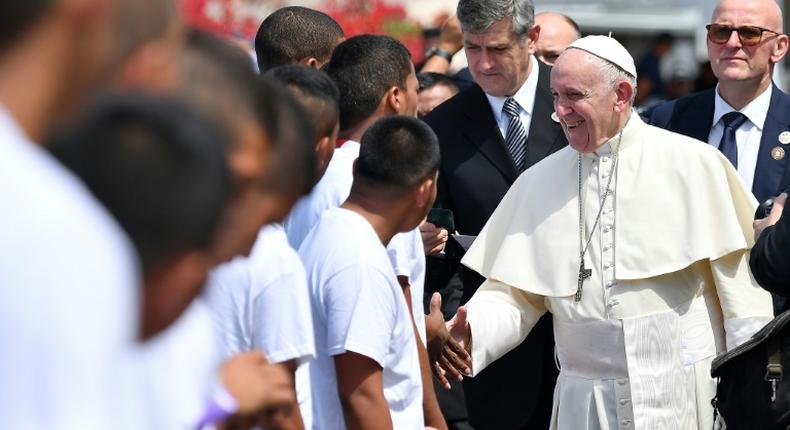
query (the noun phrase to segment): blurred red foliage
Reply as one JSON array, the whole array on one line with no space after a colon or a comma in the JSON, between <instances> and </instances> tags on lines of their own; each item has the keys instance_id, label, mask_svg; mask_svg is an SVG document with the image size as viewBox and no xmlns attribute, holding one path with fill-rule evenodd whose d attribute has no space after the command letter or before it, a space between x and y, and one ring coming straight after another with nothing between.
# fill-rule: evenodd
<instances>
[{"instance_id":1,"label":"blurred red foliage","mask_svg":"<svg viewBox=\"0 0 790 430\"><path fill-rule=\"evenodd\" d=\"M406 10L401 4L383 0L324 0L315 7L325 12L334 18L343 28L348 37L360 34L387 34L400 40L410 51L416 64L422 61L425 46L422 36L422 30L417 22L409 18ZM178 0L183 18L188 24L224 35L232 35L249 40L253 38L266 11L270 12L287 3L282 0L255 1L251 0Z\"/></svg>"}]
</instances>

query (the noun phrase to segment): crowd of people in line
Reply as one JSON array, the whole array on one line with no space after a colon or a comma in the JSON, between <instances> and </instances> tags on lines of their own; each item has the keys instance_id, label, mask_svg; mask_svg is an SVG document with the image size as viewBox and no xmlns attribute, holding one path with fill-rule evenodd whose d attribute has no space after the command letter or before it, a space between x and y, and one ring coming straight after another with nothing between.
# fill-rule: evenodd
<instances>
[{"instance_id":1,"label":"crowd of people in line","mask_svg":"<svg viewBox=\"0 0 790 430\"><path fill-rule=\"evenodd\" d=\"M532 0L462 0L417 70L406 46L383 34L347 37L336 21L320 11L298 6L279 8L260 23L252 57L235 42L184 25L172 0L6 0L0 7L0 355L0 428L45 429L706 429L727 423L715 409L716 381L709 372L716 355L735 349L787 308L790 277L784 256L790 236L782 211L790 181L790 97L772 83L773 69L788 51L781 10L774 0L719 0L706 29L710 67L719 82L715 87L635 111L650 83L641 76L649 61L639 62L612 36L585 35L571 18L551 11L535 15ZM450 75L452 57L463 49L469 67ZM774 199L767 217L754 219L758 202Z\"/></svg>"}]
</instances>

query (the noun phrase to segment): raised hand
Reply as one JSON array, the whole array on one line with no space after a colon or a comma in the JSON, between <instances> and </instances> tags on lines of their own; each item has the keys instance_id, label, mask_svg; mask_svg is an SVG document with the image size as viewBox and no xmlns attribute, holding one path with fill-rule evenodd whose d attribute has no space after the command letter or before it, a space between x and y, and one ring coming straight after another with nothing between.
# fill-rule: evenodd
<instances>
[{"instance_id":1,"label":"raised hand","mask_svg":"<svg viewBox=\"0 0 790 430\"><path fill-rule=\"evenodd\" d=\"M445 324L441 310L441 297L440 293L433 293L430 304L430 313L426 318L426 326L427 348L432 371L439 381L447 389L451 388L447 376L448 375L460 381L465 375L471 374L471 357L468 351L468 346L470 342L471 332L466 317L466 311L465 307L460 307L453 318Z\"/></svg>"}]
</instances>

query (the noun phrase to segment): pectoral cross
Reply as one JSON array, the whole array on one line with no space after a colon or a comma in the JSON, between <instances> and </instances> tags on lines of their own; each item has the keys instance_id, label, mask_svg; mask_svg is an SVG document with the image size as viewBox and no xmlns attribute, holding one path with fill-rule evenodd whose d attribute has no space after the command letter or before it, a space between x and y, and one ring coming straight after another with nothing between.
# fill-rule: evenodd
<instances>
[{"instance_id":1,"label":"pectoral cross","mask_svg":"<svg viewBox=\"0 0 790 430\"><path fill-rule=\"evenodd\" d=\"M575 303L581 301L582 294L583 284L586 279L591 277L592 272L591 269L586 269L585 266L584 259L582 256L578 276L578 284L577 291L574 298Z\"/></svg>"}]
</instances>

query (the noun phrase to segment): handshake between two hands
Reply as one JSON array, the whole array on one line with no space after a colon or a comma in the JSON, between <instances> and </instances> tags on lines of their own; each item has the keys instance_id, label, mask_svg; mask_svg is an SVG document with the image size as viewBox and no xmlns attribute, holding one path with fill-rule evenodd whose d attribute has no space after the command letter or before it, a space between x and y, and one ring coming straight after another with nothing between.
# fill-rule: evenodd
<instances>
[{"instance_id":1,"label":"handshake between two hands","mask_svg":"<svg viewBox=\"0 0 790 430\"><path fill-rule=\"evenodd\" d=\"M471 332L467 317L466 309L461 305L453 318L445 323L441 309L441 297L440 293L434 293L430 302L430 313L426 317L427 352L432 372L445 389L450 389L448 376L461 382L464 375L471 375L472 364L471 359Z\"/></svg>"}]
</instances>

